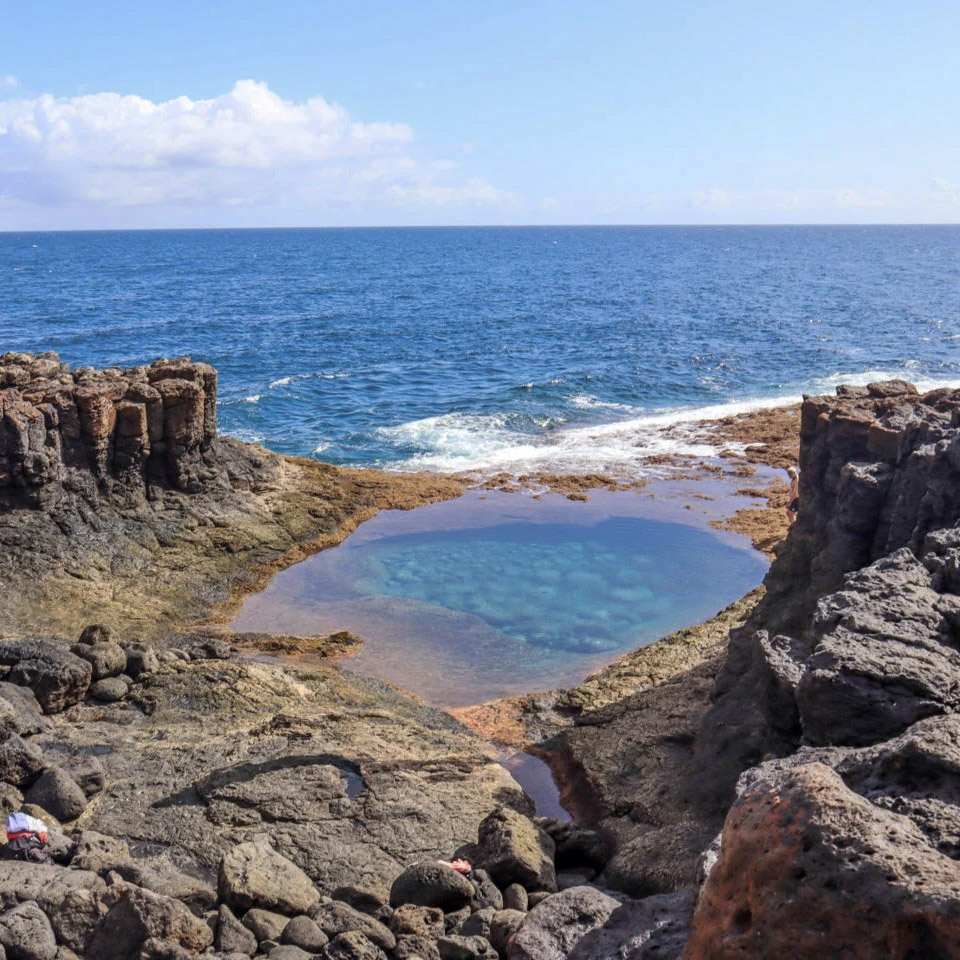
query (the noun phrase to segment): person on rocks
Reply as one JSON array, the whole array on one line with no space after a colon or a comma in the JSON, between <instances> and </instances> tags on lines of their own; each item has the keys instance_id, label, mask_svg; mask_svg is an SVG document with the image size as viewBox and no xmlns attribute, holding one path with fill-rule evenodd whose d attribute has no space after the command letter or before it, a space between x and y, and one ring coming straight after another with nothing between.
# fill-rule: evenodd
<instances>
[{"instance_id":1,"label":"person on rocks","mask_svg":"<svg viewBox=\"0 0 960 960\"><path fill-rule=\"evenodd\" d=\"M797 467L792 466L787 469L788 476L790 479L790 484L788 494L788 504L786 509L789 525L792 525L796 520L799 507L799 471Z\"/></svg>"},{"instance_id":2,"label":"person on rocks","mask_svg":"<svg viewBox=\"0 0 960 960\"><path fill-rule=\"evenodd\" d=\"M47 827L43 820L18 812L9 815L7 819L7 842L0 853L0 859L18 860L36 863L52 863L52 859L46 848L48 837Z\"/></svg>"},{"instance_id":3,"label":"person on rocks","mask_svg":"<svg viewBox=\"0 0 960 960\"><path fill-rule=\"evenodd\" d=\"M473 876L473 869L471 864L466 859L458 858L451 861L439 860L438 862L442 865L449 867L457 872L462 874L471 880Z\"/></svg>"}]
</instances>

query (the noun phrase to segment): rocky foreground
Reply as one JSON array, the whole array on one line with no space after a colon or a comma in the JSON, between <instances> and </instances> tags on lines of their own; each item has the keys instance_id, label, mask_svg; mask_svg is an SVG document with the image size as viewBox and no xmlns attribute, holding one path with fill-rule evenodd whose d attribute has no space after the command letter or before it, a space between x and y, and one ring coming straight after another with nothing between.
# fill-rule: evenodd
<instances>
[{"instance_id":1,"label":"rocky foreground","mask_svg":"<svg viewBox=\"0 0 960 960\"><path fill-rule=\"evenodd\" d=\"M0 357L0 568L6 589L0 612L0 808L30 812L51 824L53 865L0 861L0 944L10 958L120 960L194 957L353 960L494 960L842 957L960 958L960 390L919 395L908 383L890 382L805 400L801 413L801 510L767 577L764 595L744 599L712 622L625 658L579 688L526 703L527 734L551 760L579 826L541 819L486 743L446 715L385 686L326 666L304 669L237 659L229 638L184 623L217 618L246 589L286 563L341 537L377 509L457 495L458 485L430 478L400 480L283 458L215 436L215 374L204 366L176 360L130 371L68 371L55 357ZM477 869L471 881L436 861L464 855Z\"/></svg>"}]
</instances>

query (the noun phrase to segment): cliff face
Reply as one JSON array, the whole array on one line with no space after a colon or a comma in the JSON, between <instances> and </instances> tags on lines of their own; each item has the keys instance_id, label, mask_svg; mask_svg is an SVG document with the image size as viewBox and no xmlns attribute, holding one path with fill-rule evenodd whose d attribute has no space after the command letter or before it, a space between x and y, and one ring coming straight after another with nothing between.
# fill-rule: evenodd
<instances>
[{"instance_id":1,"label":"cliff face","mask_svg":"<svg viewBox=\"0 0 960 960\"><path fill-rule=\"evenodd\" d=\"M802 411L800 515L767 575L767 595L746 623L735 631L694 749L706 786L722 804L734 800L715 848L720 854L700 893L686 959L815 955L826 947L843 957L960 957L960 759L956 713L960 713L960 391L941 390L919 396L909 384L891 382L864 389L840 388L837 398L807 398Z\"/></svg>"},{"instance_id":2,"label":"cliff face","mask_svg":"<svg viewBox=\"0 0 960 960\"><path fill-rule=\"evenodd\" d=\"M126 499L146 498L154 485L192 492L198 491L217 474L204 459L216 438L217 372L210 366L183 359L159 361L143 368L95 370L86 367L72 372L54 353L39 355L8 353L0 356L0 509L53 507L71 485L85 486L89 477L103 497L121 493Z\"/></svg>"}]
</instances>

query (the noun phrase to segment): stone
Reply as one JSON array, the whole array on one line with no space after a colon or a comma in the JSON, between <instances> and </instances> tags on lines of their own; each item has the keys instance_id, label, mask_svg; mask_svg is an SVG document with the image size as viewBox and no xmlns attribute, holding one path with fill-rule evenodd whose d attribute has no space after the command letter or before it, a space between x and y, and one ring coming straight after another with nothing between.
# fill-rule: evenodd
<instances>
[{"instance_id":1,"label":"stone","mask_svg":"<svg viewBox=\"0 0 960 960\"><path fill-rule=\"evenodd\" d=\"M44 712L48 714L61 712L84 698L91 680L92 669L89 663L73 655L62 641L46 638L0 641L0 665L8 665L12 667L9 677L10 682L30 688Z\"/></svg>"},{"instance_id":2,"label":"stone","mask_svg":"<svg viewBox=\"0 0 960 960\"><path fill-rule=\"evenodd\" d=\"M591 867L596 871L602 870L610 858L613 852L610 840L599 831L569 821L545 817L537 817L534 822L548 833L555 845L555 863L557 870L578 869L584 867Z\"/></svg>"},{"instance_id":3,"label":"stone","mask_svg":"<svg viewBox=\"0 0 960 960\"><path fill-rule=\"evenodd\" d=\"M108 888L112 904L99 924L87 946L87 954L102 960L126 960L146 941L152 939L171 941L189 951L196 953L211 945L213 938L212 931L205 921L197 917L184 905L178 901L129 884Z\"/></svg>"},{"instance_id":4,"label":"stone","mask_svg":"<svg viewBox=\"0 0 960 960\"><path fill-rule=\"evenodd\" d=\"M105 780L105 771L102 763L97 757L82 754L64 760L64 767L89 799L104 790Z\"/></svg>"},{"instance_id":5,"label":"stone","mask_svg":"<svg viewBox=\"0 0 960 960\"><path fill-rule=\"evenodd\" d=\"M480 823L476 860L477 865L486 870L500 888L515 882L529 890L556 890L556 881L553 860L555 846L547 833L527 817L505 806L493 812Z\"/></svg>"},{"instance_id":6,"label":"stone","mask_svg":"<svg viewBox=\"0 0 960 960\"><path fill-rule=\"evenodd\" d=\"M8 783L0 781L0 813L4 818L11 813L19 811L23 802L23 797L21 792L15 787Z\"/></svg>"},{"instance_id":7,"label":"stone","mask_svg":"<svg viewBox=\"0 0 960 960\"><path fill-rule=\"evenodd\" d=\"M515 911L526 912L529 904L527 891L520 883L514 883L507 886L503 893L504 909Z\"/></svg>"},{"instance_id":8,"label":"stone","mask_svg":"<svg viewBox=\"0 0 960 960\"><path fill-rule=\"evenodd\" d=\"M718 860L702 888L693 919L685 957L696 960L761 954L765 956L816 956L828 943L831 954L854 960L902 960L919 957L960 958L960 918L956 906L960 893L960 863L934 849L910 818L878 807L849 789L835 772L820 762L783 768L773 764L751 776L726 817Z\"/></svg>"},{"instance_id":9,"label":"stone","mask_svg":"<svg viewBox=\"0 0 960 960\"><path fill-rule=\"evenodd\" d=\"M112 628L103 624L91 624L84 628L79 637L78 644L89 648L96 644L107 643L116 643L117 639Z\"/></svg>"},{"instance_id":10,"label":"stone","mask_svg":"<svg viewBox=\"0 0 960 960\"><path fill-rule=\"evenodd\" d=\"M383 951L388 952L394 948L396 941L393 933L383 924L366 914L359 911L340 901L332 901L328 903L317 903L309 908L308 915L331 940L338 934L350 931L358 931Z\"/></svg>"},{"instance_id":11,"label":"stone","mask_svg":"<svg viewBox=\"0 0 960 960\"><path fill-rule=\"evenodd\" d=\"M471 917L473 904L471 904L445 914L444 919L445 932L449 934L458 933L463 924Z\"/></svg>"},{"instance_id":12,"label":"stone","mask_svg":"<svg viewBox=\"0 0 960 960\"><path fill-rule=\"evenodd\" d=\"M405 936L423 937L436 940L445 933L444 912L438 908L421 906L410 904L404 904L396 908L389 922L390 928L397 938Z\"/></svg>"},{"instance_id":13,"label":"stone","mask_svg":"<svg viewBox=\"0 0 960 960\"><path fill-rule=\"evenodd\" d=\"M55 830L61 827L59 820L42 807L33 803L24 802L21 807L21 812L34 817L45 823L49 830Z\"/></svg>"},{"instance_id":14,"label":"stone","mask_svg":"<svg viewBox=\"0 0 960 960\"><path fill-rule=\"evenodd\" d=\"M135 680L139 680L142 675L152 673L159 669L159 661L156 653L153 648L148 645L140 643L134 643L125 648L126 664L123 672Z\"/></svg>"},{"instance_id":15,"label":"stone","mask_svg":"<svg viewBox=\"0 0 960 960\"><path fill-rule=\"evenodd\" d=\"M87 805L87 797L79 786L67 772L56 766L52 766L47 768L25 793L25 799L46 809L62 822L68 822L74 820L82 814Z\"/></svg>"},{"instance_id":16,"label":"stone","mask_svg":"<svg viewBox=\"0 0 960 960\"><path fill-rule=\"evenodd\" d=\"M323 948L317 956L323 960L386 960L386 954L361 933L354 931L350 931L337 935L328 945Z\"/></svg>"},{"instance_id":17,"label":"stone","mask_svg":"<svg viewBox=\"0 0 960 960\"><path fill-rule=\"evenodd\" d=\"M490 930L488 938L499 955L506 956L508 941L520 927L526 915L525 911L521 911L513 909L504 909L494 913L490 923Z\"/></svg>"},{"instance_id":18,"label":"stone","mask_svg":"<svg viewBox=\"0 0 960 960\"><path fill-rule=\"evenodd\" d=\"M437 947L442 960L498 960L497 955L490 943L484 938L480 936L468 936L451 935L441 938L437 943Z\"/></svg>"},{"instance_id":19,"label":"stone","mask_svg":"<svg viewBox=\"0 0 960 960\"><path fill-rule=\"evenodd\" d=\"M458 935L465 937L479 936L489 940L492 920L497 911L491 907L484 907L473 912L470 917L465 920L458 930Z\"/></svg>"},{"instance_id":20,"label":"stone","mask_svg":"<svg viewBox=\"0 0 960 960\"><path fill-rule=\"evenodd\" d=\"M477 868L473 870L471 879L476 891L474 901L476 905L483 907L489 907L495 910L503 909L503 900L502 893L485 870Z\"/></svg>"},{"instance_id":21,"label":"stone","mask_svg":"<svg viewBox=\"0 0 960 960\"><path fill-rule=\"evenodd\" d=\"M425 861L406 868L395 880L390 891L390 905L395 908L404 904L437 907L446 912L459 909L473 901L475 893L474 887L466 877L449 867L434 861Z\"/></svg>"},{"instance_id":22,"label":"stone","mask_svg":"<svg viewBox=\"0 0 960 960\"><path fill-rule=\"evenodd\" d=\"M583 886L590 883L596 877L596 872L590 868L581 868L579 869L557 872L556 879L558 890L563 890L578 886Z\"/></svg>"},{"instance_id":23,"label":"stone","mask_svg":"<svg viewBox=\"0 0 960 960\"><path fill-rule=\"evenodd\" d=\"M242 924L254 935L258 942L270 939L279 940L290 918L271 911L259 908L252 908L245 913L241 920Z\"/></svg>"},{"instance_id":24,"label":"stone","mask_svg":"<svg viewBox=\"0 0 960 960\"><path fill-rule=\"evenodd\" d=\"M217 924L214 942L215 948L223 953L238 953L251 958L257 951L258 941L254 933L240 922L227 905L220 905L217 917Z\"/></svg>"},{"instance_id":25,"label":"stone","mask_svg":"<svg viewBox=\"0 0 960 960\"><path fill-rule=\"evenodd\" d=\"M195 954L174 941L158 938L150 938L143 943L138 955L138 960L193 960Z\"/></svg>"},{"instance_id":26,"label":"stone","mask_svg":"<svg viewBox=\"0 0 960 960\"><path fill-rule=\"evenodd\" d=\"M115 868L117 864L130 860L128 845L125 841L90 830L84 830L78 835L73 860L73 867L90 871L101 875Z\"/></svg>"},{"instance_id":27,"label":"stone","mask_svg":"<svg viewBox=\"0 0 960 960\"><path fill-rule=\"evenodd\" d=\"M16 718L16 731L23 736L29 737L48 730L51 722L45 718L39 703L32 691L27 687L7 682L0 682L0 697L12 707Z\"/></svg>"},{"instance_id":28,"label":"stone","mask_svg":"<svg viewBox=\"0 0 960 960\"><path fill-rule=\"evenodd\" d=\"M57 951L56 939L48 918L34 901L26 901L0 914L0 944L4 949L9 960L55 960Z\"/></svg>"},{"instance_id":29,"label":"stone","mask_svg":"<svg viewBox=\"0 0 960 960\"><path fill-rule=\"evenodd\" d=\"M421 936L400 936L397 940L397 945L392 954L395 960L412 960L417 957L421 960L441 960L436 940Z\"/></svg>"},{"instance_id":30,"label":"stone","mask_svg":"<svg viewBox=\"0 0 960 960\"><path fill-rule=\"evenodd\" d=\"M529 911L507 946L507 957L511 960L551 960L569 955L586 935L605 924L610 916L620 905L619 901L592 887L576 887L553 895Z\"/></svg>"},{"instance_id":31,"label":"stone","mask_svg":"<svg viewBox=\"0 0 960 960\"><path fill-rule=\"evenodd\" d=\"M127 696L129 689L126 683L117 677L108 677L97 681L90 686L88 694L92 699L107 703L119 702Z\"/></svg>"},{"instance_id":32,"label":"stone","mask_svg":"<svg viewBox=\"0 0 960 960\"><path fill-rule=\"evenodd\" d=\"M267 955L270 960L312 960L314 954L308 952L294 945L279 945L272 948Z\"/></svg>"},{"instance_id":33,"label":"stone","mask_svg":"<svg viewBox=\"0 0 960 960\"><path fill-rule=\"evenodd\" d=\"M319 900L320 896L309 877L295 864L274 850L266 836L261 835L251 841L239 844L223 857L219 871L218 888L221 899L235 910L240 911L255 907L293 915L307 912L309 908Z\"/></svg>"},{"instance_id":34,"label":"stone","mask_svg":"<svg viewBox=\"0 0 960 960\"><path fill-rule=\"evenodd\" d=\"M329 938L315 921L304 915L292 918L284 928L281 938L282 943L296 946L307 951L318 952L329 942Z\"/></svg>"},{"instance_id":35,"label":"stone","mask_svg":"<svg viewBox=\"0 0 960 960\"><path fill-rule=\"evenodd\" d=\"M43 757L39 749L31 743L24 741L17 733L8 733L0 737L0 780L17 787L22 787L32 782L40 773L44 766Z\"/></svg>"},{"instance_id":36,"label":"stone","mask_svg":"<svg viewBox=\"0 0 960 960\"><path fill-rule=\"evenodd\" d=\"M91 664L93 681L116 676L124 671L127 661L127 657L123 649L118 644L110 642L96 642L81 657Z\"/></svg>"},{"instance_id":37,"label":"stone","mask_svg":"<svg viewBox=\"0 0 960 960\"><path fill-rule=\"evenodd\" d=\"M217 638L203 638L189 647L189 654L191 659L198 660L210 659L219 660L229 660L232 655L230 645L224 640Z\"/></svg>"}]
</instances>

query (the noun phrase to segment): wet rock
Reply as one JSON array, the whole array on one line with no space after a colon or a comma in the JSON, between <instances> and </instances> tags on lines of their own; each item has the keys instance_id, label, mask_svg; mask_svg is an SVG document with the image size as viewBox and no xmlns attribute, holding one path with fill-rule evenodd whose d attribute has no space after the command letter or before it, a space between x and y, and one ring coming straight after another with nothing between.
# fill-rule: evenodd
<instances>
[{"instance_id":1,"label":"wet rock","mask_svg":"<svg viewBox=\"0 0 960 960\"><path fill-rule=\"evenodd\" d=\"M354 931L350 931L337 935L317 956L323 960L386 960L386 954L361 933Z\"/></svg>"},{"instance_id":2,"label":"wet rock","mask_svg":"<svg viewBox=\"0 0 960 960\"><path fill-rule=\"evenodd\" d=\"M57 949L56 940L48 918L34 901L26 901L0 914L0 944L4 949L9 960L55 960Z\"/></svg>"},{"instance_id":3,"label":"wet rock","mask_svg":"<svg viewBox=\"0 0 960 960\"><path fill-rule=\"evenodd\" d=\"M602 926L620 905L619 901L591 887L580 887L569 889L550 897L527 913L521 925L507 945L508 960L553 960L560 957L567 957L582 939L593 930Z\"/></svg>"},{"instance_id":4,"label":"wet rock","mask_svg":"<svg viewBox=\"0 0 960 960\"><path fill-rule=\"evenodd\" d=\"M450 935L442 938L437 942L437 947L442 960L498 960L497 955L490 943L482 936L466 936Z\"/></svg>"},{"instance_id":5,"label":"wet rock","mask_svg":"<svg viewBox=\"0 0 960 960\"><path fill-rule=\"evenodd\" d=\"M83 699L90 684L92 669L89 663L73 655L62 641L44 638L29 639L0 641L0 664L13 667L8 678L11 682L31 689L44 712L48 714L60 712Z\"/></svg>"},{"instance_id":6,"label":"wet rock","mask_svg":"<svg viewBox=\"0 0 960 960\"><path fill-rule=\"evenodd\" d=\"M411 904L405 904L398 907L394 912L389 922L390 929L397 938L406 936L423 937L435 940L445 933L444 912L438 908L419 906Z\"/></svg>"},{"instance_id":7,"label":"wet rock","mask_svg":"<svg viewBox=\"0 0 960 960\"><path fill-rule=\"evenodd\" d=\"M526 912L529 906L528 895L526 890L521 884L513 883L506 887L503 894L504 909L513 911Z\"/></svg>"},{"instance_id":8,"label":"wet rock","mask_svg":"<svg viewBox=\"0 0 960 960\"><path fill-rule=\"evenodd\" d=\"M25 792L25 800L40 806L51 813L61 822L69 822L79 817L87 806L87 798L83 791L67 772L56 766L47 768L29 789Z\"/></svg>"},{"instance_id":9,"label":"wet rock","mask_svg":"<svg viewBox=\"0 0 960 960\"><path fill-rule=\"evenodd\" d=\"M307 916L302 915L292 919L285 927L281 936L281 943L296 946L307 951L318 952L329 942L329 938L315 921Z\"/></svg>"},{"instance_id":10,"label":"wet rock","mask_svg":"<svg viewBox=\"0 0 960 960\"><path fill-rule=\"evenodd\" d=\"M352 908L348 904L332 900L330 903L317 903L309 908L308 914L331 940L338 934L350 931L358 931L383 951L391 951L396 943L394 935L386 926L368 915Z\"/></svg>"},{"instance_id":11,"label":"wet rock","mask_svg":"<svg viewBox=\"0 0 960 960\"><path fill-rule=\"evenodd\" d=\"M726 818L719 859L702 889L694 915L686 957L695 960L751 955L814 956L827 943L832 954L853 960L960 956L960 918L955 907L960 896L960 863L934 850L910 818L879 808L845 786L839 775L820 762L782 769L774 765L750 778Z\"/></svg>"},{"instance_id":12,"label":"wet rock","mask_svg":"<svg viewBox=\"0 0 960 960\"><path fill-rule=\"evenodd\" d=\"M226 854L220 864L218 887L221 899L234 909L240 911L255 907L291 914L307 913L309 907L318 901L320 896L310 879L297 865L275 851L266 836L260 836L251 841L239 844Z\"/></svg>"},{"instance_id":13,"label":"wet rock","mask_svg":"<svg viewBox=\"0 0 960 960\"><path fill-rule=\"evenodd\" d=\"M490 930L488 938L494 948L502 957L506 956L508 941L519 928L525 917L525 912L513 909L504 909L494 913L490 925Z\"/></svg>"},{"instance_id":14,"label":"wet rock","mask_svg":"<svg viewBox=\"0 0 960 960\"><path fill-rule=\"evenodd\" d=\"M129 689L126 683L117 677L108 677L93 683L89 690L89 695L92 699L107 703L119 702L127 696Z\"/></svg>"},{"instance_id":15,"label":"wet rock","mask_svg":"<svg viewBox=\"0 0 960 960\"><path fill-rule=\"evenodd\" d=\"M509 808L500 808L486 817L479 826L479 837L476 857L478 865L487 871L500 888L515 882L529 890L556 890L556 882L553 860L555 849L553 842L545 831L528 818Z\"/></svg>"},{"instance_id":16,"label":"wet rock","mask_svg":"<svg viewBox=\"0 0 960 960\"><path fill-rule=\"evenodd\" d=\"M127 657L124 651L118 644L110 642L96 642L81 657L91 665L93 681L116 676L124 671L127 663Z\"/></svg>"},{"instance_id":17,"label":"wet rock","mask_svg":"<svg viewBox=\"0 0 960 960\"><path fill-rule=\"evenodd\" d=\"M260 942L271 939L279 940L290 918L268 910L257 908L252 908L246 912L242 918L241 922L256 938Z\"/></svg>"},{"instance_id":18,"label":"wet rock","mask_svg":"<svg viewBox=\"0 0 960 960\"><path fill-rule=\"evenodd\" d=\"M25 741L16 733L8 733L0 737L0 779L14 786L21 787L33 781L40 773L44 766L43 756L38 748L31 743Z\"/></svg>"},{"instance_id":19,"label":"wet rock","mask_svg":"<svg viewBox=\"0 0 960 960\"><path fill-rule=\"evenodd\" d=\"M88 954L103 960L127 960L146 941L153 939L170 941L187 950L196 953L213 943L213 935L208 925L192 913L180 902L132 885L109 887L107 901L109 908L107 914L98 925L87 947Z\"/></svg>"},{"instance_id":20,"label":"wet rock","mask_svg":"<svg viewBox=\"0 0 960 960\"><path fill-rule=\"evenodd\" d=\"M216 933L214 942L215 948L223 953L238 953L251 958L257 951L258 941L253 932L242 924L226 905L221 905L218 910Z\"/></svg>"},{"instance_id":21,"label":"wet rock","mask_svg":"<svg viewBox=\"0 0 960 960\"><path fill-rule=\"evenodd\" d=\"M152 647L141 643L134 643L125 648L126 660L124 672L136 681L144 675L152 673L159 669L159 661L156 653Z\"/></svg>"},{"instance_id":22,"label":"wet rock","mask_svg":"<svg viewBox=\"0 0 960 960\"><path fill-rule=\"evenodd\" d=\"M446 912L459 909L472 901L475 893L474 887L466 877L449 867L434 861L428 861L410 866L397 877L390 890L390 905L395 908L403 904L437 907Z\"/></svg>"}]
</instances>

